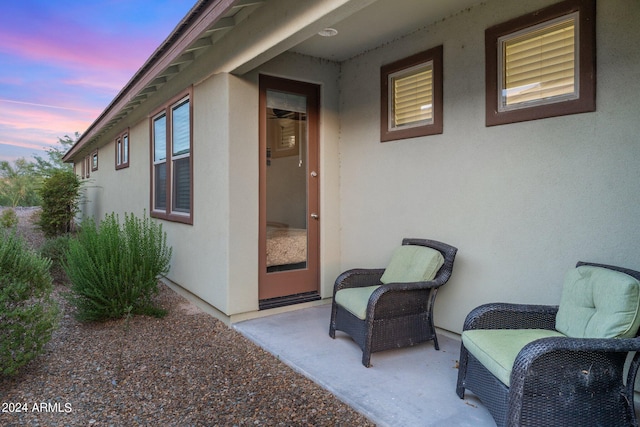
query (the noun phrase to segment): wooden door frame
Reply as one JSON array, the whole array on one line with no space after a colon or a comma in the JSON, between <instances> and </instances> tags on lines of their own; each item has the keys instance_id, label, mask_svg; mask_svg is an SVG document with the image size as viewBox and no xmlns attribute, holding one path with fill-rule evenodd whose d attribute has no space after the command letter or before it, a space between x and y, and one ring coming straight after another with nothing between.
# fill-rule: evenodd
<instances>
[{"instance_id":1,"label":"wooden door frame","mask_svg":"<svg viewBox=\"0 0 640 427\"><path fill-rule=\"evenodd\" d=\"M316 219L311 218L311 213L320 214L319 197L319 153L320 85L265 75L259 75L259 82L259 242L258 246L259 290L259 300L264 300L300 294L316 294L312 299L319 299L320 280L320 262L319 258L320 250L320 218ZM268 89L303 95L307 97L307 126L308 138L307 143L308 173L312 170L316 172L316 177L307 176L307 230L308 235L307 256L307 267L304 269L273 273L267 273L266 260L266 197L267 145L266 93Z\"/></svg>"}]
</instances>

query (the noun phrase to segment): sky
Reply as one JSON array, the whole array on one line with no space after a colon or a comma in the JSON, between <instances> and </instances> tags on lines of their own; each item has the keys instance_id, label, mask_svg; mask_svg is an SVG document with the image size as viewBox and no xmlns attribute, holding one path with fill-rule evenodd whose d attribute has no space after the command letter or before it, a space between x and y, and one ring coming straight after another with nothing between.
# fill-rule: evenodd
<instances>
[{"instance_id":1,"label":"sky","mask_svg":"<svg viewBox=\"0 0 640 427\"><path fill-rule=\"evenodd\" d=\"M31 160L34 155L46 158L46 149L57 145L58 139L84 132L106 107L194 5L196 0L0 0L0 161L6 160L12 162L21 157Z\"/></svg>"}]
</instances>

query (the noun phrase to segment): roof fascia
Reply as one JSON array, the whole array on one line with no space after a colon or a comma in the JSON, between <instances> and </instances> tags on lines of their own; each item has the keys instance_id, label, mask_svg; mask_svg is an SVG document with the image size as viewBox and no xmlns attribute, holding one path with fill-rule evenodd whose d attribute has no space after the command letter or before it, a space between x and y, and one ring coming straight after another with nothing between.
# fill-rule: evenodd
<instances>
[{"instance_id":1,"label":"roof fascia","mask_svg":"<svg viewBox=\"0 0 640 427\"><path fill-rule=\"evenodd\" d=\"M211 2L210 0L203 0L192 8L190 12L184 17L172 32L151 56L100 115L81 136L74 146L63 156L63 161L69 162L101 131L103 127L118 115L134 98L175 60L180 56L189 45L197 40L201 34L218 21L236 4L239 0L219 0Z\"/></svg>"}]
</instances>

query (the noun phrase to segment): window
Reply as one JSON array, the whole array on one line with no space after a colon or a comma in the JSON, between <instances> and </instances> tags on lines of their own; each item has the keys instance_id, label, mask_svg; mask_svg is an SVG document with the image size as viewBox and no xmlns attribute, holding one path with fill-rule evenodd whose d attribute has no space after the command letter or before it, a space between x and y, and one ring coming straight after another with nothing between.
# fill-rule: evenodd
<instances>
[{"instance_id":1,"label":"window","mask_svg":"<svg viewBox=\"0 0 640 427\"><path fill-rule=\"evenodd\" d=\"M486 124L489 126L585 112L595 111L595 0L569 0L490 28L485 33L486 77Z\"/></svg>"},{"instance_id":2,"label":"window","mask_svg":"<svg viewBox=\"0 0 640 427\"><path fill-rule=\"evenodd\" d=\"M443 133L442 102L442 57L443 47L439 46L434 48L381 67L381 122L380 126L381 142L428 135L439 134Z\"/></svg>"},{"instance_id":3,"label":"window","mask_svg":"<svg viewBox=\"0 0 640 427\"><path fill-rule=\"evenodd\" d=\"M91 171L97 171L98 169L98 150L95 150L91 155Z\"/></svg>"},{"instance_id":4,"label":"window","mask_svg":"<svg viewBox=\"0 0 640 427\"><path fill-rule=\"evenodd\" d=\"M90 178L91 164L91 158L88 154L83 158L81 172L82 172L81 177L82 179L86 179Z\"/></svg>"},{"instance_id":5,"label":"window","mask_svg":"<svg viewBox=\"0 0 640 427\"><path fill-rule=\"evenodd\" d=\"M151 121L152 147L152 187L151 210L152 216L192 224L192 160L191 114L191 91L176 100L152 116Z\"/></svg>"},{"instance_id":6,"label":"window","mask_svg":"<svg viewBox=\"0 0 640 427\"><path fill-rule=\"evenodd\" d=\"M116 137L115 142L115 166L116 170L126 168L129 166L129 131L127 130Z\"/></svg>"}]
</instances>

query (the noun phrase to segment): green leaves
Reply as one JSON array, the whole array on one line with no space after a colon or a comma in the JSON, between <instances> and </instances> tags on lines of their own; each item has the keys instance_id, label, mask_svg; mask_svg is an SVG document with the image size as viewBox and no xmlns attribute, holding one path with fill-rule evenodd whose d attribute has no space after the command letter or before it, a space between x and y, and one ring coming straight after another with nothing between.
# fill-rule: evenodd
<instances>
[{"instance_id":1,"label":"green leaves","mask_svg":"<svg viewBox=\"0 0 640 427\"><path fill-rule=\"evenodd\" d=\"M69 232L71 228L71 224L76 213L79 197L80 181L73 171L54 171L50 177L46 179L40 191L40 195L42 200L42 210L38 224L47 237L54 237Z\"/></svg>"},{"instance_id":2,"label":"green leaves","mask_svg":"<svg viewBox=\"0 0 640 427\"><path fill-rule=\"evenodd\" d=\"M11 375L16 373L18 369L42 352L44 346L50 339L57 323L58 307L51 297L52 287L52 279L48 272L51 261L29 250L21 239L13 233L0 232L0 375Z\"/></svg>"},{"instance_id":3,"label":"green leaves","mask_svg":"<svg viewBox=\"0 0 640 427\"><path fill-rule=\"evenodd\" d=\"M120 318L133 314L143 314L164 315L163 311L154 307L152 298L158 291L157 280L168 273L172 250L167 246L166 235L162 230L162 226L145 216L142 220L131 214L125 214L125 221L121 226L118 216L111 214L106 216L99 226L91 219L84 221L77 239L70 241L65 270L72 284L69 300L77 307L76 317L80 320L87 321Z\"/></svg>"}]
</instances>

